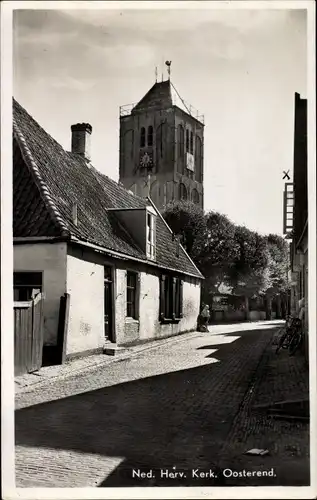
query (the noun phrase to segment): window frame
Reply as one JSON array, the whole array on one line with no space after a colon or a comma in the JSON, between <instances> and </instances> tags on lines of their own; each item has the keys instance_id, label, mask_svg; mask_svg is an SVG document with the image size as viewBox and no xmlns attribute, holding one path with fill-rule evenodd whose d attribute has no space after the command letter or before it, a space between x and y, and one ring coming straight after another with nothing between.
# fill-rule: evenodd
<instances>
[{"instance_id":1,"label":"window frame","mask_svg":"<svg viewBox=\"0 0 317 500\"><path fill-rule=\"evenodd\" d=\"M140 148L142 148L146 147L146 131L145 127L141 127L140 134Z\"/></svg>"},{"instance_id":2,"label":"window frame","mask_svg":"<svg viewBox=\"0 0 317 500\"><path fill-rule=\"evenodd\" d=\"M39 294L43 292L43 271L13 271L13 286L14 300L15 302L30 301L33 299L32 294L33 290L39 290ZM21 291L26 293L27 298L20 298L20 296L16 297L16 293L17 291L19 296ZM23 281L25 280L18 279L18 274L19 277L24 276L30 279Z\"/></svg>"},{"instance_id":3,"label":"window frame","mask_svg":"<svg viewBox=\"0 0 317 500\"><path fill-rule=\"evenodd\" d=\"M202 182L202 178L203 154L203 142L201 138L198 134L196 134L195 139L195 155L194 153L195 161L195 180L200 183Z\"/></svg>"},{"instance_id":4,"label":"window frame","mask_svg":"<svg viewBox=\"0 0 317 500\"><path fill-rule=\"evenodd\" d=\"M189 138L189 150L190 154L194 155L194 136L193 131L190 131Z\"/></svg>"},{"instance_id":5,"label":"window frame","mask_svg":"<svg viewBox=\"0 0 317 500\"><path fill-rule=\"evenodd\" d=\"M131 270L127 270L126 273L126 309L125 314L126 320L139 320L139 284L140 278L138 272ZM129 294L129 290L133 291L133 301L128 301ZM133 276L134 281L134 285L129 285L129 276L131 277ZM129 314L129 308L128 304L132 303L132 310L133 308L132 314Z\"/></svg>"},{"instance_id":6,"label":"window frame","mask_svg":"<svg viewBox=\"0 0 317 500\"><path fill-rule=\"evenodd\" d=\"M186 152L190 152L189 147L190 149L190 133L188 128L186 128L185 137L186 148Z\"/></svg>"},{"instance_id":7,"label":"window frame","mask_svg":"<svg viewBox=\"0 0 317 500\"><path fill-rule=\"evenodd\" d=\"M191 200L194 204L199 205L200 203L200 196L198 190L195 188L194 187L191 193Z\"/></svg>"},{"instance_id":8,"label":"window frame","mask_svg":"<svg viewBox=\"0 0 317 500\"><path fill-rule=\"evenodd\" d=\"M153 145L154 133L154 129L152 125L150 125L147 130L147 146L152 147Z\"/></svg>"},{"instance_id":9,"label":"window frame","mask_svg":"<svg viewBox=\"0 0 317 500\"><path fill-rule=\"evenodd\" d=\"M179 200L182 201L187 201L188 199L188 191L186 186L182 181L179 185Z\"/></svg>"},{"instance_id":10,"label":"window frame","mask_svg":"<svg viewBox=\"0 0 317 500\"><path fill-rule=\"evenodd\" d=\"M156 216L150 212L148 210L146 213L146 254L149 259L154 260L156 259Z\"/></svg>"},{"instance_id":11,"label":"window frame","mask_svg":"<svg viewBox=\"0 0 317 500\"><path fill-rule=\"evenodd\" d=\"M159 318L161 323L179 323L183 317L183 280L181 276L169 274L162 274L160 278L160 311Z\"/></svg>"}]
</instances>

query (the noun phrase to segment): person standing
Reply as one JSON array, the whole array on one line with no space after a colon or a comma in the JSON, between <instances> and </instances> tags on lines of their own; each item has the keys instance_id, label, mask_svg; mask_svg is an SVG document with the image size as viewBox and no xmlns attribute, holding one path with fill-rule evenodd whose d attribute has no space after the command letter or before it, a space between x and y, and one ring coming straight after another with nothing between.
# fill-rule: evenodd
<instances>
[{"instance_id":1,"label":"person standing","mask_svg":"<svg viewBox=\"0 0 317 500\"><path fill-rule=\"evenodd\" d=\"M304 326L305 312L305 297L303 297L298 303L298 308L299 312L298 313L298 317L301 321L302 322L302 326Z\"/></svg>"},{"instance_id":2,"label":"person standing","mask_svg":"<svg viewBox=\"0 0 317 500\"><path fill-rule=\"evenodd\" d=\"M201 325L203 329L202 331L208 331L208 325L210 318L210 313L209 306L205 304L203 304L203 307L201 313Z\"/></svg>"}]
</instances>

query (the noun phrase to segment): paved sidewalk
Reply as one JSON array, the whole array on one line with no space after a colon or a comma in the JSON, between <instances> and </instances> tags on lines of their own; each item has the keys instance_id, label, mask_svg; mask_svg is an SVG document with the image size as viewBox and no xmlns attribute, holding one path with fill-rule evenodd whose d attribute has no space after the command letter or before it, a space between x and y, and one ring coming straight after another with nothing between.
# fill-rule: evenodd
<instances>
[{"instance_id":1,"label":"paved sidewalk","mask_svg":"<svg viewBox=\"0 0 317 500\"><path fill-rule=\"evenodd\" d=\"M272 485L289 484L295 486L308 485L310 480L309 467L310 446L309 431L309 423L290 416L284 419L275 418L265 411L272 405L279 403L295 408L303 401L309 400L309 375L304 354L297 352L295 356L290 356L287 350L282 350L277 356L275 352L276 346L274 336L264 352L258 368L256 377L250 384L249 390L246 394L239 413L236 418L221 452L220 466L226 467L228 460L234 470L250 470L255 467L262 469L274 471L275 477L270 480ZM246 451L253 448L266 449L269 453L264 456L255 456L245 455ZM267 477L257 479L257 486L267 486ZM239 485L248 486L248 478L239 478ZM231 478L226 481L228 486L237 484L237 479Z\"/></svg>"},{"instance_id":2,"label":"paved sidewalk","mask_svg":"<svg viewBox=\"0 0 317 500\"><path fill-rule=\"evenodd\" d=\"M91 371L118 362L128 359L144 351L157 348L168 343L173 343L181 341L185 341L190 338L197 335L198 332L191 332L180 335L148 342L142 344L128 347L114 355L98 354L88 356L72 360L60 365L55 365L42 367L38 372L25 374L15 378L15 390L16 394L24 393L54 382L58 380L64 380L79 375L86 375Z\"/></svg>"},{"instance_id":3,"label":"paved sidewalk","mask_svg":"<svg viewBox=\"0 0 317 500\"><path fill-rule=\"evenodd\" d=\"M153 486L210 486L223 484L220 478L193 478L191 472L194 467L204 470L228 467L232 468L246 465L255 472L274 461L284 465L292 459L302 472L296 476L290 464L290 475L285 467L277 470L277 477L266 479L266 485L307 484L307 432L301 428L267 426L267 420L260 420L253 412L253 405L263 396L268 400L271 393L274 400L282 392L278 382L281 367L286 370L286 363L300 363L300 358L273 358L272 338L276 329L267 324L248 324L227 328L227 333L195 334L185 342L168 343L139 353L131 358L91 371L88 376L79 376L57 381L48 387L20 395L16 413L16 473L18 487ZM245 459L244 451L261 445L270 447L270 463L266 457L253 457ZM186 473L182 479L159 478L159 471L167 468L171 471L180 470ZM131 478L133 469L156 471L157 477L139 479ZM225 484L243 486L240 478L226 480ZM247 479L249 485L259 485L259 477ZM283 395L289 396L287 387L283 381ZM288 433L285 437L278 435L281 429ZM290 449L286 450L286 438Z\"/></svg>"}]
</instances>

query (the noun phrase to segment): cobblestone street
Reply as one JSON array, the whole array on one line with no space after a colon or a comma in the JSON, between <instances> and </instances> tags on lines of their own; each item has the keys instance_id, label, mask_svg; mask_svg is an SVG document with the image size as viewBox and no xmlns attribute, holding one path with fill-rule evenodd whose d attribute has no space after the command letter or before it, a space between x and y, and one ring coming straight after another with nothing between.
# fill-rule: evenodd
<instances>
[{"instance_id":1,"label":"cobblestone street","mask_svg":"<svg viewBox=\"0 0 317 500\"><path fill-rule=\"evenodd\" d=\"M224 327L224 334L197 334L141 352L133 357L102 367L98 366L88 374L68 378L17 396L16 403L16 479L18 487L32 487L151 486L252 485L309 485L309 427L307 423L274 421L252 409L255 404L274 402L283 399L307 397L308 385L301 355L291 358L286 353L276 356L271 342L277 328L272 325L261 325L245 328L236 325L230 328ZM274 468L275 477L227 478L224 483L221 471L216 478L193 478L192 469L210 470L216 468L255 471ZM264 457L249 457L243 454L249 449L267 447L271 453ZM172 478L161 477L161 470L184 471L184 477ZM142 478L132 477L132 470L153 471L152 477Z\"/></svg>"}]
</instances>

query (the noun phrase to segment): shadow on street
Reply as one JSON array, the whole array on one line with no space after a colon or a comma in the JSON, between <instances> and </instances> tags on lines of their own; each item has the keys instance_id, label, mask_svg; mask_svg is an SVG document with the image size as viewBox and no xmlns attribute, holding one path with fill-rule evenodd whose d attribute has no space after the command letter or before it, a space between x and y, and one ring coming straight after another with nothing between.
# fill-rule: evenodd
<instances>
[{"instance_id":1,"label":"shadow on street","mask_svg":"<svg viewBox=\"0 0 317 500\"><path fill-rule=\"evenodd\" d=\"M119 384L18 410L15 415L16 445L27 447L48 448L58 450L74 450L83 454L97 454L110 457L123 457L122 462L99 483L99 487L126 486L217 486L226 485L218 466L221 456L221 449L238 414L243 399L248 391L251 379L256 376L259 361L271 341L274 329L229 332L225 337L238 336L235 341L222 344L212 356L220 362ZM192 470L199 468L204 471L212 469L217 477L198 478L192 476ZM176 478L166 477L163 472L167 469L172 472L183 471L184 476ZM142 472L153 471L153 477L133 477L133 469ZM257 478L253 478L248 485L258 485ZM203 349L213 349L218 345L213 343ZM270 485L270 477L265 484ZM19 476L16 483L19 487ZM290 476L289 485L293 482Z\"/></svg>"}]
</instances>

